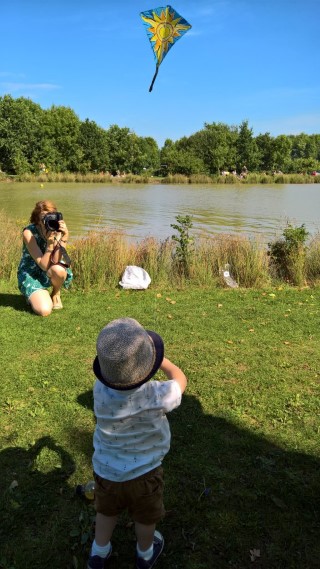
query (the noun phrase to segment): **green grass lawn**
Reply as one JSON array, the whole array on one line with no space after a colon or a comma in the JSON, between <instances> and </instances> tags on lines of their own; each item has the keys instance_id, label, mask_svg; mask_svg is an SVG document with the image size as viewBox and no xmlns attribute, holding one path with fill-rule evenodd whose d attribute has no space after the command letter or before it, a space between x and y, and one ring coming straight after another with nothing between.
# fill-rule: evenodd
<instances>
[{"instance_id":1,"label":"green grass lawn","mask_svg":"<svg viewBox=\"0 0 320 569\"><path fill-rule=\"evenodd\" d=\"M172 447L164 462L166 483L165 496L167 516L159 526L165 537L165 552L158 565L159 569L247 569L318 569L320 564L319 518L320 474L319 422L320 410L319 289L234 290L189 288L174 290L123 291L118 289L86 294L72 291L63 295L64 309L44 319L33 315L20 295L2 284L0 288L1 400L0 429L0 489L0 569L84 568L92 536L93 507L74 495L75 486L92 478L91 462L94 419L92 408L93 361L97 334L108 321L121 316L131 316L163 336L168 357L185 371L189 381L181 407L169 415L172 433ZM125 515L114 534L110 569L133 567L135 544L133 526Z\"/></svg>"}]
</instances>

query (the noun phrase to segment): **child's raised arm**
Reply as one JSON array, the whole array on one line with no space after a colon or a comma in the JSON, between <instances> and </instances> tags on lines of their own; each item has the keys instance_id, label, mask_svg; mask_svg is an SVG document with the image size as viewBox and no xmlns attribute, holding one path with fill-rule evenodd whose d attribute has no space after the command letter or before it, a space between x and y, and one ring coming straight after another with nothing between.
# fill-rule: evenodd
<instances>
[{"instance_id":1,"label":"child's raised arm","mask_svg":"<svg viewBox=\"0 0 320 569\"><path fill-rule=\"evenodd\" d=\"M181 390L182 394L185 390L187 385L187 379L185 375L179 367L172 363L169 359L165 358L164 358L160 368L165 374L169 380L175 380L179 383Z\"/></svg>"}]
</instances>

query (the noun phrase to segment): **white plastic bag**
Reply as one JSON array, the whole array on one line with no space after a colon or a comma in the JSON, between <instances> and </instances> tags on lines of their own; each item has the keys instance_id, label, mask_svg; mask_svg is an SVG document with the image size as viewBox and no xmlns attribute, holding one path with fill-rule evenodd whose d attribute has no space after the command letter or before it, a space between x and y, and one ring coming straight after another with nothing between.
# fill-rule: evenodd
<instances>
[{"instance_id":1,"label":"white plastic bag","mask_svg":"<svg viewBox=\"0 0 320 569\"><path fill-rule=\"evenodd\" d=\"M127 266L124 271L122 276L122 280L118 283L125 289L134 289L138 290L147 289L150 283L151 283L151 279L148 273L143 268L136 266Z\"/></svg>"},{"instance_id":2,"label":"white plastic bag","mask_svg":"<svg viewBox=\"0 0 320 569\"><path fill-rule=\"evenodd\" d=\"M220 271L222 275L224 281L229 287L233 288L237 288L239 287L238 283L234 280L230 274L230 266L227 262L227 264L225 264L225 269Z\"/></svg>"}]
</instances>

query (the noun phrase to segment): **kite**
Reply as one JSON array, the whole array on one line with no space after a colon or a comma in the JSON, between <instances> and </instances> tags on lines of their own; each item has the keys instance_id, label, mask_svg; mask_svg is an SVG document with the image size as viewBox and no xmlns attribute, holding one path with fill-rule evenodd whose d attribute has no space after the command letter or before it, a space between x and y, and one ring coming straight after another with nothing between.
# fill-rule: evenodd
<instances>
[{"instance_id":1,"label":"kite","mask_svg":"<svg viewBox=\"0 0 320 569\"><path fill-rule=\"evenodd\" d=\"M169 5L165 7L160 7L139 13L146 27L146 31L149 38L156 62L156 71L149 89L151 93L154 82L158 73L159 67L167 53L178 39L184 35L192 26Z\"/></svg>"}]
</instances>

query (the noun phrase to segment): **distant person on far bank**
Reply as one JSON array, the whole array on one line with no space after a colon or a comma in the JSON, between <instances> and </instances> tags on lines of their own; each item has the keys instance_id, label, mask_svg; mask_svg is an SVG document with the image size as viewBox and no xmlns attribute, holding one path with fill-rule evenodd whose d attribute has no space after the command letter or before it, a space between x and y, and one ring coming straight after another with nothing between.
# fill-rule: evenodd
<instances>
[{"instance_id":1,"label":"distant person on far bank","mask_svg":"<svg viewBox=\"0 0 320 569\"><path fill-rule=\"evenodd\" d=\"M19 290L26 298L34 313L41 316L49 316L53 309L63 309L60 295L62 286L68 289L73 277L72 272L69 266L70 262L65 250L69 235L69 231L61 213L57 211L55 204L48 200L37 202L31 214L30 223L23 231L23 244L22 255L17 273ZM52 287L51 294L48 292Z\"/></svg>"}]
</instances>

